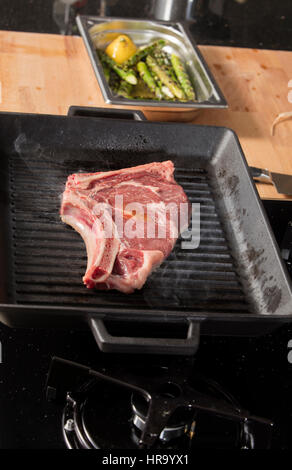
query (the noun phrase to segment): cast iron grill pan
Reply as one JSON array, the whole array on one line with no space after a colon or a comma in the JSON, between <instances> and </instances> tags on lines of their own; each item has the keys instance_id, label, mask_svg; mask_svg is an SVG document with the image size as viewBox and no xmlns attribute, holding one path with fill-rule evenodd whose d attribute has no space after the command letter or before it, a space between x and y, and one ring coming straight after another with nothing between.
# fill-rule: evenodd
<instances>
[{"instance_id":1,"label":"cast iron grill pan","mask_svg":"<svg viewBox=\"0 0 292 470\"><path fill-rule=\"evenodd\" d=\"M198 324L206 319L213 319L213 328L225 318L227 325L231 318L253 320L264 313L276 313L266 311L247 295L243 272L238 262L238 250L233 248L232 237L228 236L224 213L218 202L218 188L213 184L214 176L206 164L205 150L201 149L202 155L199 159L184 158L183 147L179 155L166 155L153 148L153 141L147 153L147 137L138 132L146 125L151 130L151 123L126 122L137 127L134 134L128 136L129 150L120 151L119 145L113 143L109 151L110 142L115 140L115 129L121 129L122 121L109 119L101 121L74 117L60 119L46 116L28 116L32 124L41 124L37 141L34 127L34 137L20 128L26 120L24 116L13 117L20 127L11 139L6 171L6 184L9 200L9 254L10 276L6 279L10 310L18 311L18 322L26 324L27 310L36 310L40 323L49 317L50 309L54 309L53 317L64 317L65 312L70 316L89 318L95 337L103 350L143 350L167 352L187 352L197 347ZM62 192L68 175L77 172L105 171L169 158L175 162L175 180L182 185L191 203L200 203L201 221L201 241L198 249L183 250L179 239L171 254L159 269L151 275L143 289L127 296L117 291L102 291L88 290L82 284L82 277L85 271L87 258L83 241L75 231L61 222L59 212ZM187 338L143 338L140 334L135 337L135 325L148 317L159 332L159 325L171 324L188 325ZM91 148L86 138L81 139L77 148L70 141L70 124L78 121L80 133L84 126L95 129L100 148ZM115 337L110 334L110 326L105 327L104 320L126 321L124 330L133 332L134 337ZM60 142L43 142L46 124L51 134L57 120L59 127ZM159 130L162 134L166 126L175 129L176 125L161 125ZM132 145L136 138L140 140L135 153ZM65 122L67 129L67 138L61 131ZM100 122L106 126L100 135ZM78 110L79 114L84 115L86 111ZM107 115L103 109L103 118ZM137 112L133 116L140 118Z\"/></svg>"}]
</instances>

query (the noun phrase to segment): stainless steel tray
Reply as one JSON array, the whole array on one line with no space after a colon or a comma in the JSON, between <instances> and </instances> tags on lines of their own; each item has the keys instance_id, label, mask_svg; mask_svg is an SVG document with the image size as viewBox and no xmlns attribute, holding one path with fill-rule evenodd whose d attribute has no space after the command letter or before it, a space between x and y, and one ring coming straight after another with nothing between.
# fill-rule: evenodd
<instances>
[{"instance_id":1,"label":"stainless steel tray","mask_svg":"<svg viewBox=\"0 0 292 470\"><path fill-rule=\"evenodd\" d=\"M78 28L84 40L90 59L101 89L105 102L111 104L149 107L190 109L209 108L226 108L227 104L223 95L195 43L186 28L180 23L118 18L102 18L91 16L77 16L77 22ZM197 100L192 102L174 102L149 100L127 99L114 94L108 85L104 75L102 66L96 52L96 48L104 49L118 34L126 34L130 36L137 46L142 46L158 38L164 38L167 42L165 49L169 52L174 52L182 58L187 65L188 72L196 92Z\"/></svg>"}]
</instances>

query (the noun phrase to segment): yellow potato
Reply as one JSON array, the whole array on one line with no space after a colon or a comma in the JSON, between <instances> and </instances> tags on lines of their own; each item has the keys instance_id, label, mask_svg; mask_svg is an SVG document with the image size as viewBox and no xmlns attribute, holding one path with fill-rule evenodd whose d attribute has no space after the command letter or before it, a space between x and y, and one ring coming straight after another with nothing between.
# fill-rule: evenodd
<instances>
[{"instance_id":1,"label":"yellow potato","mask_svg":"<svg viewBox=\"0 0 292 470\"><path fill-rule=\"evenodd\" d=\"M130 38L126 35L120 35L110 43L107 47L105 51L109 57L111 57L117 64L121 64L127 60L135 53L137 49L135 45Z\"/></svg>"}]
</instances>

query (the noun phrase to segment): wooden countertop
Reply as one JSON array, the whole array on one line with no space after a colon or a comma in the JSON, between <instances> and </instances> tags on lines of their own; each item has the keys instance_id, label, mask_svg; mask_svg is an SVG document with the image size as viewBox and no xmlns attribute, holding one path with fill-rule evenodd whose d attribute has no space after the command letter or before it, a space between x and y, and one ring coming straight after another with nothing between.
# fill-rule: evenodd
<instances>
[{"instance_id":1,"label":"wooden countertop","mask_svg":"<svg viewBox=\"0 0 292 470\"><path fill-rule=\"evenodd\" d=\"M225 110L205 110L198 114L194 123L224 126L232 128L237 134L249 164L269 169L276 172L292 174L292 120L281 123L276 127L274 137L270 131L272 122L279 113L292 110L292 104L288 101L289 83L292 78L292 52L259 50L209 46L201 46L200 49L213 73L229 104L229 108ZM0 31L0 111L55 114L67 114L69 105L96 106L105 106L82 39L79 37ZM277 193L273 186L260 184L258 188L261 198L291 199ZM292 94L292 81L289 89Z\"/></svg>"}]
</instances>

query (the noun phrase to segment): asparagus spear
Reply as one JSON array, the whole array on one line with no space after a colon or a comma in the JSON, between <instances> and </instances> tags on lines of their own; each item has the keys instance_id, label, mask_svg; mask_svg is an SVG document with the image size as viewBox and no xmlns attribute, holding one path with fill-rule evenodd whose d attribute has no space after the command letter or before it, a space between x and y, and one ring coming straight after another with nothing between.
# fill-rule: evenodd
<instances>
[{"instance_id":1,"label":"asparagus spear","mask_svg":"<svg viewBox=\"0 0 292 470\"><path fill-rule=\"evenodd\" d=\"M173 95L174 95L180 100L184 100L185 98L184 92L182 90L168 75L157 63L155 59L149 55L146 58L146 62L150 69L159 79L162 83L162 84L167 86Z\"/></svg>"},{"instance_id":2,"label":"asparagus spear","mask_svg":"<svg viewBox=\"0 0 292 470\"><path fill-rule=\"evenodd\" d=\"M101 60L105 63L112 69L120 76L120 78L133 85L137 85L137 78L133 70L126 70L122 67L116 64L113 59L112 59L106 54L102 51L99 51L100 56Z\"/></svg>"},{"instance_id":3,"label":"asparagus spear","mask_svg":"<svg viewBox=\"0 0 292 470\"><path fill-rule=\"evenodd\" d=\"M158 49L162 47L166 44L165 40L161 39L157 40L152 43L141 47L124 63L123 62L123 67L126 68L130 68L136 65L143 58L149 54L155 49Z\"/></svg>"},{"instance_id":4,"label":"asparagus spear","mask_svg":"<svg viewBox=\"0 0 292 470\"><path fill-rule=\"evenodd\" d=\"M186 95L189 100L195 100L196 96L193 88L187 73L183 64L179 57L172 53L171 57L171 61L173 68L180 83Z\"/></svg>"},{"instance_id":5,"label":"asparagus spear","mask_svg":"<svg viewBox=\"0 0 292 470\"><path fill-rule=\"evenodd\" d=\"M144 81L152 92L155 93L156 98L161 99L162 99L162 94L160 89L159 86L157 86L155 81L151 74L151 73L144 62L140 61L137 65L137 69L139 73L139 74Z\"/></svg>"}]
</instances>

